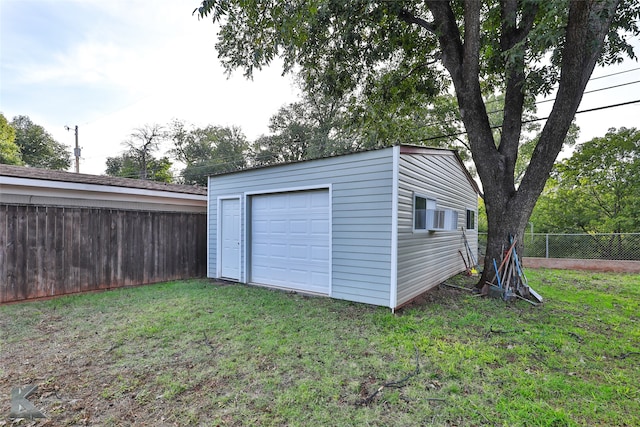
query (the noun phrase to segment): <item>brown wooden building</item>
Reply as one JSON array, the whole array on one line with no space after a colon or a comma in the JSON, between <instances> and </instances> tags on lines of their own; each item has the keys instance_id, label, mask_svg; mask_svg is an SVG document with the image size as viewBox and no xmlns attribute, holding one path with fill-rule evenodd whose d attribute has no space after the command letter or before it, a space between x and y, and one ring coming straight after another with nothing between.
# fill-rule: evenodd
<instances>
[{"instance_id":1,"label":"brown wooden building","mask_svg":"<svg viewBox=\"0 0 640 427\"><path fill-rule=\"evenodd\" d=\"M199 187L168 184L131 179L73 173L4 165L0 165L0 303L80 292L206 276L206 229L207 189Z\"/></svg>"}]
</instances>

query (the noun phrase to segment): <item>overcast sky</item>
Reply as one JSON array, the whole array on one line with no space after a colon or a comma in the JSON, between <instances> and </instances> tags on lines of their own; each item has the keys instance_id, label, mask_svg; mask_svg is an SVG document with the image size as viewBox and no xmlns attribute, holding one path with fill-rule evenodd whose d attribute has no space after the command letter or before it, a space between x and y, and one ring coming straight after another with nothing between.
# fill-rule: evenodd
<instances>
[{"instance_id":1,"label":"overcast sky","mask_svg":"<svg viewBox=\"0 0 640 427\"><path fill-rule=\"evenodd\" d=\"M70 146L74 144L73 132L66 132L65 127L79 125L79 141L82 148L81 173L104 173L106 157L119 155L124 149L122 143L134 128L149 124L166 124L175 118L198 126L215 125L239 125L250 140L268 132L268 120L282 105L295 101L297 93L289 77L282 77L280 66L275 66L256 74L253 81L247 81L239 71L227 79L217 60L215 49L215 28L209 19L199 21L191 12L201 3L197 0L0 0L0 110L9 121L16 115L26 115L53 135L55 139ZM640 103L627 106L577 115L582 141L603 135L609 127L640 127ZM585 95L580 110L640 99L640 84L629 84L616 89L609 89ZM640 80L640 65L633 60L617 66L596 69L594 77L631 70L625 73L593 80L586 90L598 89ZM540 104L539 115L545 115L553 103Z\"/></svg>"}]
</instances>

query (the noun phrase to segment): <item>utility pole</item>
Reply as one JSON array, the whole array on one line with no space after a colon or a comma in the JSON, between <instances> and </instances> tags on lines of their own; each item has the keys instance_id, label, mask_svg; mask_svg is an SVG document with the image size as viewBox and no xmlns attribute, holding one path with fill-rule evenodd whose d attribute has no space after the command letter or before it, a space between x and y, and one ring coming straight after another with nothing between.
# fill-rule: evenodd
<instances>
[{"instance_id":1,"label":"utility pole","mask_svg":"<svg viewBox=\"0 0 640 427\"><path fill-rule=\"evenodd\" d=\"M78 127L76 124L75 129L75 147L74 151L75 159L75 172L79 174L79 162L81 155L81 150L79 146L78 133ZM70 130L70 126L65 126L65 128L68 132Z\"/></svg>"},{"instance_id":2,"label":"utility pole","mask_svg":"<svg viewBox=\"0 0 640 427\"><path fill-rule=\"evenodd\" d=\"M78 136L78 127L76 124L75 129L75 147L74 151L75 157L75 172L79 174L79 160L81 155L81 151L79 147Z\"/></svg>"}]
</instances>

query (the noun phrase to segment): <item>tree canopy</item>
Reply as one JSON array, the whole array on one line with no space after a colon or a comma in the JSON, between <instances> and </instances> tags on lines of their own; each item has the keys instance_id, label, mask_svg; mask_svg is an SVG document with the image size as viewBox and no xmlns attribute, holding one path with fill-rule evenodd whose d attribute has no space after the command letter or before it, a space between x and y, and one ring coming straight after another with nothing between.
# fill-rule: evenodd
<instances>
[{"instance_id":1,"label":"tree canopy","mask_svg":"<svg viewBox=\"0 0 640 427\"><path fill-rule=\"evenodd\" d=\"M28 116L21 115L13 118L11 126L15 131L15 143L19 148L22 164L33 167L57 170L63 170L68 169L71 165L71 154L68 146L58 142L41 126L34 123Z\"/></svg>"},{"instance_id":2,"label":"tree canopy","mask_svg":"<svg viewBox=\"0 0 640 427\"><path fill-rule=\"evenodd\" d=\"M154 160L153 155L159 148L160 144L166 139L166 133L162 126L155 124L147 124L133 130L129 138L122 143L128 148L126 156L134 160L138 167L139 178L144 180L149 179L149 167L152 160Z\"/></svg>"},{"instance_id":3,"label":"tree canopy","mask_svg":"<svg viewBox=\"0 0 640 427\"><path fill-rule=\"evenodd\" d=\"M203 128L196 128L188 129L183 122L175 120L170 127L169 135L173 142L172 155L179 161L185 164L185 168L181 171L182 179L185 184L191 184L207 186L207 175L233 171L241 169L247 166L250 155L250 145L240 128L236 127L207 126Z\"/></svg>"},{"instance_id":4,"label":"tree canopy","mask_svg":"<svg viewBox=\"0 0 640 427\"><path fill-rule=\"evenodd\" d=\"M329 97L311 87L302 85L302 98L297 102L283 106L270 119L269 127L270 135L260 137L254 144L254 161L256 165L262 165L303 160L341 154L354 150L358 143L348 136L349 130L346 121L347 101L341 97Z\"/></svg>"},{"instance_id":5,"label":"tree canopy","mask_svg":"<svg viewBox=\"0 0 640 427\"><path fill-rule=\"evenodd\" d=\"M159 150L161 143L167 139L167 133L161 125L155 124L146 124L144 126L134 129L128 138L122 143L126 148L125 152L119 156L113 157L108 157L106 160L107 167L106 172L108 175L164 182L172 182L173 178L170 170L172 163L168 157L155 158L154 154Z\"/></svg>"},{"instance_id":6,"label":"tree canopy","mask_svg":"<svg viewBox=\"0 0 640 427\"><path fill-rule=\"evenodd\" d=\"M139 157L131 153L124 153L119 156L106 158L106 175L128 178L141 179L141 170ZM146 180L169 183L173 182L173 176L170 170L172 165L171 160L167 157L156 158L152 156L146 158Z\"/></svg>"},{"instance_id":7,"label":"tree canopy","mask_svg":"<svg viewBox=\"0 0 640 427\"><path fill-rule=\"evenodd\" d=\"M201 18L210 16L219 27L216 49L227 71L241 68L247 76L279 57L283 59L285 72L300 68L307 79L328 94L339 97L353 90L370 98L384 87L388 93L409 89L430 97L452 90L455 94L459 113L467 134L470 151L483 187L488 220L488 240L484 274L479 283L480 287L490 272L492 258L499 258L502 247L512 234L520 243L527 222L565 140L586 85L596 64L606 65L621 61L624 56L636 57L628 39L639 34L640 1L634 0L607 0L593 1L571 0L530 1L524 0L388 1L356 0L347 2L326 0L280 2L273 0L204 0L194 12ZM543 126L527 167L518 184L516 180L516 167L523 129L522 118L526 104L539 95L547 95L556 90L551 114ZM486 103L487 96L493 93L504 93L500 138L496 141ZM392 98L401 104L403 96Z\"/></svg>"},{"instance_id":8,"label":"tree canopy","mask_svg":"<svg viewBox=\"0 0 640 427\"><path fill-rule=\"evenodd\" d=\"M4 115L0 113L0 164L23 165L19 146L15 142L16 134L15 130L8 122Z\"/></svg>"},{"instance_id":9,"label":"tree canopy","mask_svg":"<svg viewBox=\"0 0 640 427\"><path fill-rule=\"evenodd\" d=\"M572 156L557 164L544 192L540 198L531 218L538 230L550 232L566 232L609 233L636 232L640 227L640 163L640 132L635 128L610 129L604 137L595 138L578 146Z\"/></svg>"}]
</instances>

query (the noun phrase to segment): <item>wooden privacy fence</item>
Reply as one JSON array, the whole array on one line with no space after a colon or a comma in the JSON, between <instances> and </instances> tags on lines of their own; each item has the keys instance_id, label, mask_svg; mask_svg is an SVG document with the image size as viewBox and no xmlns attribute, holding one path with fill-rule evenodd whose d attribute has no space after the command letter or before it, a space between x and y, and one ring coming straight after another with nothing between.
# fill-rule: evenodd
<instances>
[{"instance_id":1,"label":"wooden privacy fence","mask_svg":"<svg viewBox=\"0 0 640 427\"><path fill-rule=\"evenodd\" d=\"M206 213L139 211L132 211L104 208L87 208L20 205L0 205L0 303L42 297L205 276L206 272Z\"/></svg>"}]
</instances>

